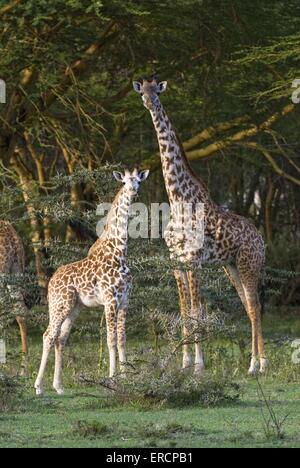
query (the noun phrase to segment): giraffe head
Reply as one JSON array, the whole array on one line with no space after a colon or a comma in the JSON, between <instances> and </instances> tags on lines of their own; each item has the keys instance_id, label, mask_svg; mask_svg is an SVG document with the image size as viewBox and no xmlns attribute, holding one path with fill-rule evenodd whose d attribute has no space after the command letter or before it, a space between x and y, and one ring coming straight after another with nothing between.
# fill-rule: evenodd
<instances>
[{"instance_id":1,"label":"giraffe head","mask_svg":"<svg viewBox=\"0 0 300 468\"><path fill-rule=\"evenodd\" d=\"M139 171L136 167L131 173L127 168L124 173L115 171L113 173L115 179L119 182L123 183L125 190L129 192L129 194L133 196L137 194L139 190L141 182L145 181L147 178L149 174L149 170Z\"/></svg>"},{"instance_id":2,"label":"giraffe head","mask_svg":"<svg viewBox=\"0 0 300 468\"><path fill-rule=\"evenodd\" d=\"M159 82L155 76L149 78L144 78L138 81L133 81L133 89L137 92L142 96L142 100L145 107L150 111L155 111L159 109L161 105L160 102L159 95L166 90L167 86L167 81Z\"/></svg>"}]
</instances>

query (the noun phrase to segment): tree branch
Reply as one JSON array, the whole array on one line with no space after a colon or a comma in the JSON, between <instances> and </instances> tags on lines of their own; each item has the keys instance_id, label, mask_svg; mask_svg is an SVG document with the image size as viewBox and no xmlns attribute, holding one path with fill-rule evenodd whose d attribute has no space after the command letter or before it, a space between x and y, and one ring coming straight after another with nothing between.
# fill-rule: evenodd
<instances>
[{"instance_id":1,"label":"tree branch","mask_svg":"<svg viewBox=\"0 0 300 468\"><path fill-rule=\"evenodd\" d=\"M119 26L115 22L111 22L101 36L95 43L88 47L84 53L82 58L77 60L65 70L64 76L60 84L54 89L50 89L40 98L40 102L37 104L38 109L42 111L49 108L57 98L57 95L64 94L73 82L73 78L86 72L94 62L97 57L99 56L104 45L105 45L119 34L120 30Z\"/></svg>"},{"instance_id":2,"label":"tree branch","mask_svg":"<svg viewBox=\"0 0 300 468\"><path fill-rule=\"evenodd\" d=\"M39 113L45 112L56 100L59 95L65 94L68 89L74 82L74 78L85 73L95 63L95 59L99 56L104 46L120 33L120 26L112 20L100 37L98 41L88 47L85 51L82 58L74 62L71 66L67 67L61 81L56 87L52 87L41 97L37 103L30 102L26 107L18 105L18 114L14 113L10 117L9 124L14 127L14 133L22 136L25 122L31 119L35 119ZM15 139L10 131L7 135L0 135L0 146L6 147L6 152L3 152L3 157L7 163L15 150ZM23 93L35 77L35 69L25 69L19 87Z\"/></svg>"},{"instance_id":3,"label":"tree branch","mask_svg":"<svg viewBox=\"0 0 300 468\"><path fill-rule=\"evenodd\" d=\"M278 121L295 110L296 106L293 104L289 104L280 111L273 114L260 125L252 124L247 128L221 140L219 140L206 146L206 147L191 151L186 151L187 158L192 161L208 157L237 143L254 136L269 129ZM216 135L220 129L226 130L238 125L238 119L234 119L233 121L226 122L218 124L214 127L205 130L189 140L183 143L184 150L185 149L193 147L196 140L199 142L205 141L204 138ZM159 168L159 155L157 154L143 162L143 166L153 170ZM240 124L245 121L246 117L240 117Z\"/></svg>"},{"instance_id":4,"label":"tree branch","mask_svg":"<svg viewBox=\"0 0 300 468\"><path fill-rule=\"evenodd\" d=\"M295 105L289 104L282 109L282 111L276 113L271 116L265 121L259 125L251 125L251 127L236 133L229 137L211 144L203 148L196 150L188 152L187 156L189 160L195 160L204 158L212 155L217 152L233 145L233 144L255 136L260 133L272 127L276 122L290 113L295 110Z\"/></svg>"},{"instance_id":5,"label":"tree branch","mask_svg":"<svg viewBox=\"0 0 300 468\"><path fill-rule=\"evenodd\" d=\"M204 142L210 139L219 133L224 132L240 125L249 121L251 117L247 116L243 116L245 117L241 117L225 122L218 123L214 126L211 126L205 129L190 139L183 143L183 148L187 151Z\"/></svg>"},{"instance_id":6,"label":"tree branch","mask_svg":"<svg viewBox=\"0 0 300 468\"><path fill-rule=\"evenodd\" d=\"M275 172L282 177L299 186L300 186L300 179L298 179L294 177L287 173L279 167L277 163L272 156L269 151L268 151L262 146L255 142L246 142L242 145L252 149L260 151L268 161L272 167Z\"/></svg>"}]
</instances>

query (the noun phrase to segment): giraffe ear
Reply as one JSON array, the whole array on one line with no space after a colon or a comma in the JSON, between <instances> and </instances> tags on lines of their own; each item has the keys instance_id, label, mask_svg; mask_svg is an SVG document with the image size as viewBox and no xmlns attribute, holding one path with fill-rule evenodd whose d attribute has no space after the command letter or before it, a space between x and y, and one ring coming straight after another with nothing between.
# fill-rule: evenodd
<instances>
[{"instance_id":1,"label":"giraffe ear","mask_svg":"<svg viewBox=\"0 0 300 468\"><path fill-rule=\"evenodd\" d=\"M161 93L165 92L167 88L167 81L162 81L164 82L160 82L158 85L158 92Z\"/></svg>"},{"instance_id":2,"label":"giraffe ear","mask_svg":"<svg viewBox=\"0 0 300 468\"><path fill-rule=\"evenodd\" d=\"M113 175L114 177L117 181L122 183L124 178L123 174L121 172L115 171L114 170Z\"/></svg>"},{"instance_id":3,"label":"giraffe ear","mask_svg":"<svg viewBox=\"0 0 300 468\"><path fill-rule=\"evenodd\" d=\"M140 82L138 81L133 81L133 88L136 92L140 94L142 91L142 86Z\"/></svg>"},{"instance_id":4,"label":"giraffe ear","mask_svg":"<svg viewBox=\"0 0 300 468\"><path fill-rule=\"evenodd\" d=\"M149 170L146 170L139 172L139 177L141 182L146 180L148 177L150 172Z\"/></svg>"}]
</instances>

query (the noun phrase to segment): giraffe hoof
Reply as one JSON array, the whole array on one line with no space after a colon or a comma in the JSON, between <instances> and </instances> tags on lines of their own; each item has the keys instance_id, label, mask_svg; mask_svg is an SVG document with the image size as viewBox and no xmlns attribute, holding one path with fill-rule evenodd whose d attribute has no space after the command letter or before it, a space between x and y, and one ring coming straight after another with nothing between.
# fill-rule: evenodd
<instances>
[{"instance_id":1,"label":"giraffe hoof","mask_svg":"<svg viewBox=\"0 0 300 468\"><path fill-rule=\"evenodd\" d=\"M41 396L45 393L44 392L43 388L39 387L37 387L36 389L35 387L36 395L37 396Z\"/></svg>"},{"instance_id":2,"label":"giraffe hoof","mask_svg":"<svg viewBox=\"0 0 300 468\"><path fill-rule=\"evenodd\" d=\"M260 361L260 367L259 371L262 375L266 374L268 367L268 363L267 359L263 358L261 358Z\"/></svg>"},{"instance_id":3,"label":"giraffe hoof","mask_svg":"<svg viewBox=\"0 0 300 468\"><path fill-rule=\"evenodd\" d=\"M255 376L259 373L260 367L259 362L257 361L253 362L251 362L251 365L249 370L248 373L249 376Z\"/></svg>"},{"instance_id":4,"label":"giraffe hoof","mask_svg":"<svg viewBox=\"0 0 300 468\"><path fill-rule=\"evenodd\" d=\"M63 394L64 396L64 389L63 387L57 388L54 387L54 389L57 393L57 394L62 396Z\"/></svg>"}]
</instances>

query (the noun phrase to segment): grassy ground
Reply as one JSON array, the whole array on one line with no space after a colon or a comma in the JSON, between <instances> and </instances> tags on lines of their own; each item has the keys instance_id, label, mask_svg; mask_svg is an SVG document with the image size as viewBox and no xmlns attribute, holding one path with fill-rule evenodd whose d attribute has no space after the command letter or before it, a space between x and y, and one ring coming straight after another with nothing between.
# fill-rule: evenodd
<instances>
[{"instance_id":1,"label":"grassy ground","mask_svg":"<svg viewBox=\"0 0 300 468\"><path fill-rule=\"evenodd\" d=\"M4 414L0 418L1 429L0 436L0 447L6 447L182 447L186 448L193 447L300 447L300 432L299 428L300 410L300 389L298 384L280 385L269 383L264 385L266 392L271 395L274 409L280 418L289 415L284 427L285 437L281 440L271 433L268 438L264 432L261 411L261 404L258 399L257 390L254 381L243 384L244 393L240 402L222 407L210 408L184 408L141 411L128 407L107 408L101 399L87 395L96 392L92 387L85 395L75 390L68 391L64 398L51 394L42 399L33 398L32 394L26 394L26 402L21 413Z\"/></svg>"},{"instance_id":2,"label":"grassy ground","mask_svg":"<svg viewBox=\"0 0 300 468\"><path fill-rule=\"evenodd\" d=\"M97 386L86 387L79 384L75 375L85 370L97 372L98 348L96 340L87 340L83 343L80 333L74 335L72 348L68 349L65 365L66 394L62 397L55 395L51 388L52 362L48 371L46 395L42 398L35 398L32 386L40 355L40 343L31 337L31 351L30 378L21 382L24 389L22 397L0 414L0 447L185 447L300 447L300 372L299 365L292 364L291 357L293 351L288 341L300 336L300 319L275 315L266 319L265 327L271 363L269 376L259 379L268 403L274 412L276 421L281 428L276 430L269 420L270 414L256 380L246 377L246 362L242 352L237 351L237 346L229 340L215 340L207 345L208 365L208 374L215 374L215 380L223 376L239 385L239 400L219 402L217 406L199 404L194 394L190 406L187 402L176 405L163 404L147 407L134 397L120 401L115 398L114 393ZM141 355L147 354L147 346L142 347L132 336L127 347L137 350ZM16 357L12 354L4 371L13 375ZM17 336L13 334L8 345L17 346Z\"/></svg>"}]
</instances>

